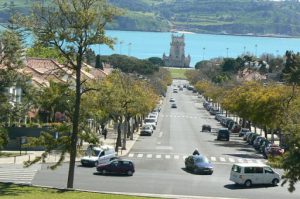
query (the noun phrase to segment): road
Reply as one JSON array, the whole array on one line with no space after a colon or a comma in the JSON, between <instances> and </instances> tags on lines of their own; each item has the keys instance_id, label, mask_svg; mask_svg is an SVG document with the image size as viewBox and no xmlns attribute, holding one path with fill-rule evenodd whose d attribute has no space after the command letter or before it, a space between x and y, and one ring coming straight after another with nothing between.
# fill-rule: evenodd
<instances>
[{"instance_id":1,"label":"road","mask_svg":"<svg viewBox=\"0 0 300 199\"><path fill-rule=\"evenodd\" d=\"M111 175L105 176L99 175L95 172L95 168L86 168L79 165L76 167L74 188L89 190L109 192L146 193L173 195L179 195L178 199L186 196L199 196L229 198L247 198L251 199L266 198L278 199L287 198L300 198L300 185L296 186L297 190L292 194L287 191L287 187L275 186L257 186L250 188L244 188L241 186L236 186L229 180L229 176L231 167L234 162L265 162L261 155L256 153L254 149L246 144L238 137L233 135L229 142L223 141L216 141L216 133L200 132L202 124L209 124L213 127L213 131L220 127L218 123L202 106L201 99L195 94L185 89L176 93L172 93L172 88L169 88L167 95L163 103L162 109L159 116L158 126L152 136L144 136L139 138L126 158L134 161L136 168L136 172L132 177ZM193 152L197 147L201 154L205 154L214 164L214 171L213 175L195 175L184 170L184 158ZM68 169L68 165L65 164L54 171L47 169L47 165L43 165L42 169L37 174L31 184L59 187L66 187ZM171 108L170 97L174 97L178 108ZM173 84L177 85L179 82L174 81Z\"/></svg>"}]
</instances>

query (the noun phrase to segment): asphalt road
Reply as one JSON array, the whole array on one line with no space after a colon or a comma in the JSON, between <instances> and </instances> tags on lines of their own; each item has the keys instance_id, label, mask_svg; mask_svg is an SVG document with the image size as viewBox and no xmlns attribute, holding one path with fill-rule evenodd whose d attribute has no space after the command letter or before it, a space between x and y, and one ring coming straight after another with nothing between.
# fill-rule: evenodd
<instances>
[{"instance_id":1,"label":"asphalt road","mask_svg":"<svg viewBox=\"0 0 300 199\"><path fill-rule=\"evenodd\" d=\"M76 167L74 188L89 190L109 192L146 193L174 195L185 196L199 196L229 198L249 198L253 199L264 198L280 199L285 198L300 198L300 186L297 184L297 190L292 194L287 191L287 186L255 186L251 188L245 188L241 186L236 186L229 180L229 176L231 167L234 162L265 162L261 155L256 153L253 149L242 141L239 137L232 135L229 142L223 141L216 141L216 133L200 132L202 124L209 124L213 127L213 131L221 127L207 111L202 106L201 98L186 89L177 93L173 93L170 87L162 107L160 114L157 128L152 136L141 136L137 141L127 157L135 162L136 172L132 177L123 176L109 175L105 176L97 174L95 168L86 168L79 165ZM43 165L42 169L37 174L31 184L59 187L66 187L67 181L68 165L65 164L54 171L47 169L47 165ZM210 159L214 165L214 171L213 175L197 175L187 172L184 168L184 158L192 153L195 148ZM171 108L170 97L174 97L178 108ZM177 81L174 81L174 85L182 84Z\"/></svg>"}]
</instances>

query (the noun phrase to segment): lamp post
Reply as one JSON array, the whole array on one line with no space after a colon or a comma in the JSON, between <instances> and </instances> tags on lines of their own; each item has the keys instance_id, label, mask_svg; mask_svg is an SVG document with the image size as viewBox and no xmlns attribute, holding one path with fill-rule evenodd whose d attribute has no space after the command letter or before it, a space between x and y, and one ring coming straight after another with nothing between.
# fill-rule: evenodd
<instances>
[{"instance_id":1,"label":"lamp post","mask_svg":"<svg viewBox=\"0 0 300 199\"><path fill-rule=\"evenodd\" d=\"M128 43L128 56L130 56L131 51L131 47L132 43L130 43L132 42Z\"/></svg>"},{"instance_id":2,"label":"lamp post","mask_svg":"<svg viewBox=\"0 0 300 199\"><path fill-rule=\"evenodd\" d=\"M257 44L255 44L255 57L257 57Z\"/></svg>"},{"instance_id":3,"label":"lamp post","mask_svg":"<svg viewBox=\"0 0 300 199\"><path fill-rule=\"evenodd\" d=\"M120 46L120 56L122 53L122 44L125 42L121 41L119 42Z\"/></svg>"},{"instance_id":4,"label":"lamp post","mask_svg":"<svg viewBox=\"0 0 300 199\"><path fill-rule=\"evenodd\" d=\"M204 60L205 50L207 48L203 47L203 53L202 60Z\"/></svg>"},{"instance_id":5,"label":"lamp post","mask_svg":"<svg viewBox=\"0 0 300 199\"><path fill-rule=\"evenodd\" d=\"M226 50L226 54L228 59L228 52L229 48L227 46Z\"/></svg>"},{"instance_id":6,"label":"lamp post","mask_svg":"<svg viewBox=\"0 0 300 199\"><path fill-rule=\"evenodd\" d=\"M244 56L246 53L246 46L244 46Z\"/></svg>"}]
</instances>

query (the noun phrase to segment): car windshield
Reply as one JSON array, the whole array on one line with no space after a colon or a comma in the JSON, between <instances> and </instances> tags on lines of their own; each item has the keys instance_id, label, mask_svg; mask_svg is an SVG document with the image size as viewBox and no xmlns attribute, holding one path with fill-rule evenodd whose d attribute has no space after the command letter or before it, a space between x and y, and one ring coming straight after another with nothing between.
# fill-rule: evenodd
<instances>
[{"instance_id":1,"label":"car windshield","mask_svg":"<svg viewBox=\"0 0 300 199\"><path fill-rule=\"evenodd\" d=\"M152 127L148 126L143 126L142 129L147 130L148 130Z\"/></svg>"},{"instance_id":2,"label":"car windshield","mask_svg":"<svg viewBox=\"0 0 300 199\"><path fill-rule=\"evenodd\" d=\"M207 158L203 156L199 156L195 158L195 162L198 163L209 163L209 162L208 158Z\"/></svg>"},{"instance_id":3,"label":"car windshield","mask_svg":"<svg viewBox=\"0 0 300 199\"><path fill-rule=\"evenodd\" d=\"M86 151L86 155L93 156L97 156L103 151L99 150L91 149L93 150L88 150Z\"/></svg>"},{"instance_id":4,"label":"car windshield","mask_svg":"<svg viewBox=\"0 0 300 199\"><path fill-rule=\"evenodd\" d=\"M147 118L149 119L145 119L145 123L154 123L156 121L153 119Z\"/></svg>"}]
</instances>

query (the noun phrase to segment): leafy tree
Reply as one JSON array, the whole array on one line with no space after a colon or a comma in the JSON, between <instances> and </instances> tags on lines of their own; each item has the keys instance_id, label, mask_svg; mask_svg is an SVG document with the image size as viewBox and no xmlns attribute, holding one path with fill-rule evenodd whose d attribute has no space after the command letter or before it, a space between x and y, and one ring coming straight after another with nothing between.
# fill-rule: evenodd
<instances>
[{"instance_id":1,"label":"leafy tree","mask_svg":"<svg viewBox=\"0 0 300 199\"><path fill-rule=\"evenodd\" d=\"M97 55L96 58L95 64L95 68L98 68L103 70L103 64L102 66L100 55Z\"/></svg>"},{"instance_id":2,"label":"leafy tree","mask_svg":"<svg viewBox=\"0 0 300 199\"><path fill-rule=\"evenodd\" d=\"M164 66L164 62L163 62L162 58L158 57L151 57L147 59L152 63L152 64L160 66Z\"/></svg>"},{"instance_id":3,"label":"leafy tree","mask_svg":"<svg viewBox=\"0 0 300 199\"><path fill-rule=\"evenodd\" d=\"M26 54L29 57L43 58L47 58L56 60L60 63L63 63L67 60L62 55L59 50L59 49L56 48L51 46L42 45L42 44L37 43L32 46L32 47L27 49Z\"/></svg>"},{"instance_id":4,"label":"leafy tree","mask_svg":"<svg viewBox=\"0 0 300 199\"><path fill-rule=\"evenodd\" d=\"M82 82L81 73L82 63L84 59L84 56L90 45L97 44L105 44L112 47L113 43L113 40L105 36L104 27L106 23L111 21L116 14L116 10L110 6L103 0L74 0L70 1L58 0L54 0L47 4L38 3L33 6L31 16L25 17L25 20L20 19L19 21L28 29L33 32L37 39L37 43L44 43L59 49L62 56L66 59L67 65L65 65L75 72L75 101L74 110L72 113L72 125L70 145L67 149L70 154L70 160L67 187L69 188L73 188L77 140L78 140L81 96L87 90L82 87L84 82Z\"/></svg>"},{"instance_id":5,"label":"leafy tree","mask_svg":"<svg viewBox=\"0 0 300 199\"><path fill-rule=\"evenodd\" d=\"M9 137L8 139L8 135L6 129L4 127L0 126L0 150L5 146L7 145L8 141Z\"/></svg>"}]
</instances>

